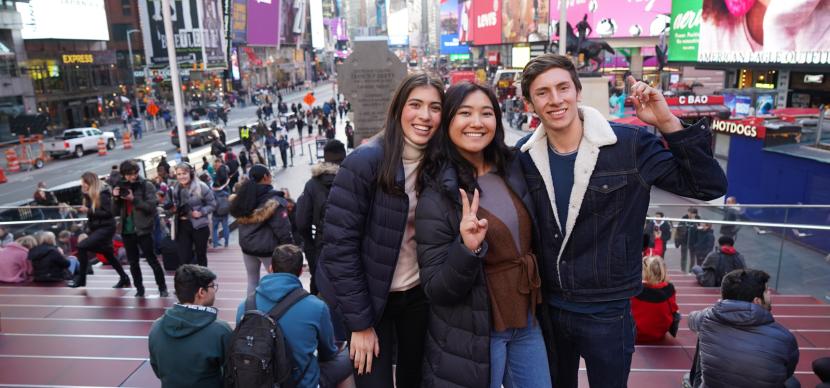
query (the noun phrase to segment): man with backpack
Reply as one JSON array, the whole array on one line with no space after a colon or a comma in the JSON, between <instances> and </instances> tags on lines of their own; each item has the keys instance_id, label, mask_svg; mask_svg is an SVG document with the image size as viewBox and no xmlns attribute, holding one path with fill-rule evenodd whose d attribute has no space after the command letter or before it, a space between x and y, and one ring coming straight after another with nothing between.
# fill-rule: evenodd
<instances>
[{"instance_id":1,"label":"man with backpack","mask_svg":"<svg viewBox=\"0 0 830 388\"><path fill-rule=\"evenodd\" d=\"M324 162L312 167L312 178L307 181L302 194L298 199L295 216L297 229L304 242L304 248L309 267L311 273L310 290L312 294L317 294L317 289L315 279L315 273L317 265L317 259L322 246L322 233L325 215L325 207L330 189L341 162L345 159L346 151L343 143L337 140L329 140L324 147Z\"/></svg>"},{"instance_id":2,"label":"man with backpack","mask_svg":"<svg viewBox=\"0 0 830 388\"><path fill-rule=\"evenodd\" d=\"M176 272L174 279L175 289L179 303L167 310L163 316L155 321L149 334L149 345L150 363L155 374L162 381L162 387L215 387L219 388L223 386L222 367L225 361L225 350L232 333L230 326L225 322L217 319L217 309L213 308L218 286L215 274L207 268L197 265L187 264L181 266Z\"/></svg>"},{"instance_id":3,"label":"man with backpack","mask_svg":"<svg viewBox=\"0 0 830 388\"><path fill-rule=\"evenodd\" d=\"M317 297L309 295L303 288L299 276L302 271L302 250L295 245L285 244L276 248L273 253L267 275L262 278L255 292L248 296L240 305L237 312L237 326L228 349L228 359L225 369L226 386L241 387L296 387L301 388L347 386L353 386L352 365L347 347L338 348L334 340L331 318L327 305ZM263 369L252 370L243 366L251 363L269 366ZM264 342L269 346L252 346Z\"/></svg>"},{"instance_id":4,"label":"man with backpack","mask_svg":"<svg viewBox=\"0 0 830 388\"><path fill-rule=\"evenodd\" d=\"M697 265L692 268L692 272L696 275L697 280L700 285L704 287L720 287L723 277L728 273L734 270L747 268L743 257L734 247L734 240L728 236L721 236L718 241L719 248L715 251L708 254L701 265Z\"/></svg>"}]
</instances>

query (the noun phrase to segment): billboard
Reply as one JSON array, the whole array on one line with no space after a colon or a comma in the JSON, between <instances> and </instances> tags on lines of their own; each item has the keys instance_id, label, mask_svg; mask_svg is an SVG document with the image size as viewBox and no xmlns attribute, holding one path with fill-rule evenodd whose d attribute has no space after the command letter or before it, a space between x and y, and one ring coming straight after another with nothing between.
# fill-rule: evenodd
<instances>
[{"instance_id":1,"label":"billboard","mask_svg":"<svg viewBox=\"0 0 830 388\"><path fill-rule=\"evenodd\" d=\"M224 39L223 14L221 6L221 0L200 0L199 12L200 16L202 32L202 40L203 56L206 68L214 69L223 68L227 68L226 45L226 40Z\"/></svg>"},{"instance_id":2,"label":"billboard","mask_svg":"<svg viewBox=\"0 0 830 388\"><path fill-rule=\"evenodd\" d=\"M500 9L500 0L470 0L472 7L470 17L473 41L475 45L502 44L502 10Z\"/></svg>"},{"instance_id":3,"label":"billboard","mask_svg":"<svg viewBox=\"0 0 830 388\"><path fill-rule=\"evenodd\" d=\"M294 32L295 24L299 22L297 5L302 6L304 5L299 3L303 0L281 0L281 11L280 18L281 26L280 41L282 45L296 45L302 29L298 32Z\"/></svg>"},{"instance_id":4,"label":"billboard","mask_svg":"<svg viewBox=\"0 0 830 388\"><path fill-rule=\"evenodd\" d=\"M323 49L325 46L325 42L322 0L308 0L310 1L309 5L311 29L312 47L315 49Z\"/></svg>"},{"instance_id":5,"label":"billboard","mask_svg":"<svg viewBox=\"0 0 830 388\"><path fill-rule=\"evenodd\" d=\"M467 0L458 3L458 36L460 42L472 42L471 27L470 16L471 14L472 0Z\"/></svg>"},{"instance_id":6,"label":"billboard","mask_svg":"<svg viewBox=\"0 0 830 388\"><path fill-rule=\"evenodd\" d=\"M459 41L457 34L445 34L441 36L440 54L444 55L461 54L469 54L469 48L467 44Z\"/></svg>"},{"instance_id":7,"label":"billboard","mask_svg":"<svg viewBox=\"0 0 830 388\"><path fill-rule=\"evenodd\" d=\"M584 19L591 28L586 30L588 38L622 38L646 36L658 36L667 28L672 10L672 0L590 0L569 0L567 9L568 21L573 28L574 33L578 35L577 25ZM558 20L559 16L558 2L552 0L550 10L550 20L552 25ZM674 1L674 3L685 3L690 0ZM550 38L555 39L556 33L555 31Z\"/></svg>"},{"instance_id":8,"label":"billboard","mask_svg":"<svg viewBox=\"0 0 830 388\"><path fill-rule=\"evenodd\" d=\"M280 39L280 0L248 0L247 13L247 44L250 46L262 46L275 47L279 45Z\"/></svg>"},{"instance_id":9,"label":"billboard","mask_svg":"<svg viewBox=\"0 0 830 388\"><path fill-rule=\"evenodd\" d=\"M100 41L106 41L110 40L104 0L31 0L27 2L16 2L16 8L21 16L22 24L21 36L24 40L37 39L95 40ZM118 37L122 40L126 37Z\"/></svg>"},{"instance_id":10,"label":"billboard","mask_svg":"<svg viewBox=\"0 0 830 388\"><path fill-rule=\"evenodd\" d=\"M231 19L231 27L232 43L243 44L247 43L247 0L233 0L231 11L232 14Z\"/></svg>"},{"instance_id":11,"label":"billboard","mask_svg":"<svg viewBox=\"0 0 830 388\"><path fill-rule=\"evenodd\" d=\"M669 61L694 61L704 63L750 63L806 65L830 65L830 0L803 0L787 2L770 2L768 6L758 2L744 5L729 3L721 4L708 0L688 0L683 2L675 2L672 12L677 21L682 33L673 34L670 40ZM748 21L751 15L761 15L763 23L752 23Z\"/></svg>"},{"instance_id":12,"label":"billboard","mask_svg":"<svg viewBox=\"0 0 830 388\"><path fill-rule=\"evenodd\" d=\"M394 46L409 45L409 13L404 0L392 0L388 2L388 14L387 19L388 23L388 27L387 31L389 39L389 45Z\"/></svg>"},{"instance_id":13,"label":"billboard","mask_svg":"<svg viewBox=\"0 0 830 388\"><path fill-rule=\"evenodd\" d=\"M458 27L459 19L459 8L458 0L445 0L441 3L440 12L440 34L456 34L457 36L459 25Z\"/></svg>"},{"instance_id":14,"label":"billboard","mask_svg":"<svg viewBox=\"0 0 830 388\"><path fill-rule=\"evenodd\" d=\"M502 35L504 43L514 43L536 41L545 41L548 37L548 20L550 12L548 1L520 0L503 0ZM537 4L536 8L533 4Z\"/></svg>"},{"instance_id":15,"label":"billboard","mask_svg":"<svg viewBox=\"0 0 830 388\"><path fill-rule=\"evenodd\" d=\"M204 63L207 68L222 68L226 67L222 22L222 15L218 0L176 0L171 3L171 15L174 33L177 61L181 64L200 64ZM139 7L144 47L148 64L152 67L168 67L167 43L162 16L162 0L143 0L138 3Z\"/></svg>"}]
</instances>

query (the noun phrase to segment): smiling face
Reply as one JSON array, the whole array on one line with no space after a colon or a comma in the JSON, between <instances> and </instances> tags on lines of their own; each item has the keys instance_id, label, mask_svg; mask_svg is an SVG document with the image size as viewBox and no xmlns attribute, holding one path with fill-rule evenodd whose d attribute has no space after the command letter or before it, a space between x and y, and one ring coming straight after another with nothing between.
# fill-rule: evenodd
<instances>
[{"instance_id":1,"label":"smiling face","mask_svg":"<svg viewBox=\"0 0 830 388\"><path fill-rule=\"evenodd\" d=\"M176 171L176 178L177 180L182 186L186 186L190 184L190 173L187 168L176 168L175 173Z\"/></svg>"},{"instance_id":2,"label":"smiling face","mask_svg":"<svg viewBox=\"0 0 830 388\"><path fill-rule=\"evenodd\" d=\"M441 97L436 89L430 86L422 86L412 89L408 97L401 114L401 125L403 130L403 134L408 140L417 145L425 145L435 133L440 124L441 110Z\"/></svg>"},{"instance_id":3,"label":"smiling face","mask_svg":"<svg viewBox=\"0 0 830 388\"><path fill-rule=\"evenodd\" d=\"M581 98L581 93L576 87L568 71L560 68L551 68L537 76L530 85L529 92L531 107L540 118L546 130L559 132L578 131L581 125L578 113L578 103Z\"/></svg>"},{"instance_id":4,"label":"smiling face","mask_svg":"<svg viewBox=\"0 0 830 388\"><path fill-rule=\"evenodd\" d=\"M450 139L462 156L470 162L481 159L484 149L494 140L497 124L495 110L488 96L483 91L475 91L465 97L449 124L448 133Z\"/></svg>"}]
</instances>

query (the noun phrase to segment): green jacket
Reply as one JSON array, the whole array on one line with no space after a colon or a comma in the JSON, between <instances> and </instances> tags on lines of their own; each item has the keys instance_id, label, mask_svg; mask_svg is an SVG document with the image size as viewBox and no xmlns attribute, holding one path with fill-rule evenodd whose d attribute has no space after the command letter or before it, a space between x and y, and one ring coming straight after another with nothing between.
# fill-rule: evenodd
<instances>
[{"instance_id":1,"label":"green jacket","mask_svg":"<svg viewBox=\"0 0 830 388\"><path fill-rule=\"evenodd\" d=\"M165 312L163 316L154 322L149 335L149 344L150 362L155 374L162 381L162 387L168 388L177 387L214 387L221 388L223 384L222 367L224 363L226 348L233 332L226 322L217 320L217 310L212 307L176 304Z\"/></svg>"}]
</instances>

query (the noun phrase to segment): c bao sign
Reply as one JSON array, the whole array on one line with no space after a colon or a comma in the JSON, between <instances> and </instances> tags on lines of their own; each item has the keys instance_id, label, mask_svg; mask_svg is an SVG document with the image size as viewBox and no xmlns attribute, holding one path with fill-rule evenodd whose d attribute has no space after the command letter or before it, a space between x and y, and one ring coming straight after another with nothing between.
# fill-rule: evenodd
<instances>
[{"instance_id":1,"label":"c bao sign","mask_svg":"<svg viewBox=\"0 0 830 388\"><path fill-rule=\"evenodd\" d=\"M715 131L727 134L761 139L765 137L765 128L762 126L754 124L751 120L742 120L738 121L724 120L719 120L717 119L712 122L712 129Z\"/></svg>"}]
</instances>

